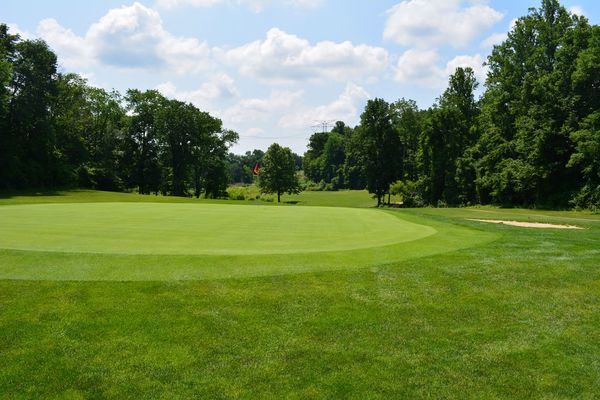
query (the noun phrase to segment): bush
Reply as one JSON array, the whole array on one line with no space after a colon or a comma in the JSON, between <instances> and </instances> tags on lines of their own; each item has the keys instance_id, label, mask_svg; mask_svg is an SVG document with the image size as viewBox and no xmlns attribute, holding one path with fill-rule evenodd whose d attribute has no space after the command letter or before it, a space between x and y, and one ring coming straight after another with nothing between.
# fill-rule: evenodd
<instances>
[{"instance_id":1,"label":"bush","mask_svg":"<svg viewBox=\"0 0 600 400\"><path fill-rule=\"evenodd\" d=\"M594 188L590 185L585 185L577 194L571 201L572 205L579 209L588 209L594 212L600 212L600 185Z\"/></svg>"},{"instance_id":2,"label":"bush","mask_svg":"<svg viewBox=\"0 0 600 400\"><path fill-rule=\"evenodd\" d=\"M425 204L421 191L417 182L411 181L397 181L390 186L390 194L399 196L402 202L404 207L423 207Z\"/></svg>"},{"instance_id":3,"label":"bush","mask_svg":"<svg viewBox=\"0 0 600 400\"><path fill-rule=\"evenodd\" d=\"M241 201L246 200L255 200L260 198L260 193L256 185L234 185L236 186L231 186L227 188L227 194L230 200L239 200Z\"/></svg>"}]
</instances>

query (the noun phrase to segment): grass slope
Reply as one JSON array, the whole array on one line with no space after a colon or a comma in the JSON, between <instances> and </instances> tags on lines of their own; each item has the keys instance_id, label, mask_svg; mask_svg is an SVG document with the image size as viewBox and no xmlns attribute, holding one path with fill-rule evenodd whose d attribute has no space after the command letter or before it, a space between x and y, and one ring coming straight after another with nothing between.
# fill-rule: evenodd
<instances>
[{"instance_id":1,"label":"grass slope","mask_svg":"<svg viewBox=\"0 0 600 400\"><path fill-rule=\"evenodd\" d=\"M587 228L581 231L537 230L464 221L480 210L425 209L390 211L409 221L431 224L446 241L456 240L456 251L426 255L362 268L247 277L240 273L233 278L180 281L133 282L0 280L0 399L58 398L171 399L203 398L405 398L594 399L600 391L600 229L599 219L585 214L486 209L495 218L539 219L550 222L576 223ZM460 243L472 241L471 231L496 238L460 248ZM0 269L10 268L11 259L1 258ZM32 268L49 254L23 264Z\"/></svg>"}]
</instances>

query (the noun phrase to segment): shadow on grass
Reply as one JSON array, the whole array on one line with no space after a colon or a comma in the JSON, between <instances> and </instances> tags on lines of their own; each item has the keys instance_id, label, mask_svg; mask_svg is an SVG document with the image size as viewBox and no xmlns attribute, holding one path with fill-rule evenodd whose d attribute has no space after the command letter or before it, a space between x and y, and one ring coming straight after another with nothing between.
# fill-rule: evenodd
<instances>
[{"instance_id":1,"label":"shadow on grass","mask_svg":"<svg viewBox=\"0 0 600 400\"><path fill-rule=\"evenodd\" d=\"M13 191L0 191L0 199L10 199L15 197L26 196L36 197L37 196L64 196L65 192L63 190L45 189L41 189L37 190L29 189L31 190ZM73 190L70 191L77 191L77 189Z\"/></svg>"},{"instance_id":2,"label":"shadow on grass","mask_svg":"<svg viewBox=\"0 0 600 400\"><path fill-rule=\"evenodd\" d=\"M291 200L289 201L285 201L282 203L286 204L290 204L295 205L301 202L296 200L295 200Z\"/></svg>"}]
</instances>

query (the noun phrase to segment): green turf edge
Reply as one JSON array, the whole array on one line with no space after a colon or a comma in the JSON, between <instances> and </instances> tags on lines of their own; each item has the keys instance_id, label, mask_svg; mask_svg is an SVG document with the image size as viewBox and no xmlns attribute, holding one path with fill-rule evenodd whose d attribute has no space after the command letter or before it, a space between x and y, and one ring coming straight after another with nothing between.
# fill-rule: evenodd
<instances>
[{"instance_id":1,"label":"green turf edge","mask_svg":"<svg viewBox=\"0 0 600 400\"><path fill-rule=\"evenodd\" d=\"M391 211L386 211L406 221L429 226L435 229L437 233L419 240L380 247L346 251L291 254L223 256L114 255L79 253L65 253L10 250L0 249L0 279L18 280L97 281L171 281L217 279L279 275L309 272L358 269L378 265L394 263L403 260L454 251L491 242L499 238L501 234L419 216Z\"/></svg>"}]
</instances>

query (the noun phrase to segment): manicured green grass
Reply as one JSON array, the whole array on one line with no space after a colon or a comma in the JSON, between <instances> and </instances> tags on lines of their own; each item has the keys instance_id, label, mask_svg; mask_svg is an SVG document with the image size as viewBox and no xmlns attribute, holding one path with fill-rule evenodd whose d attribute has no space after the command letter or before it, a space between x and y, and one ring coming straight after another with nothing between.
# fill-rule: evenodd
<instances>
[{"instance_id":1,"label":"manicured green grass","mask_svg":"<svg viewBox=\"0 0 600 400\"><path fill-rule=\"evenodd\" d=\"M4 222L0 229L0 277L9 279L62 280L189 280L273 275L323 270L356 269L469 247L495 239L497 235L479 230L418 217L410 214L371 209L260 206L198 203L177 204L151 203L68 203L0 206L0 217Z\"/></svg>"},{"instance_id":2,"label":"manicured green grass","mask_svg":"<svg viewBox=\"0 0 600 400\"><path fill-rule=\"evenodd\" d=\"M239 204L266 205L272 205L277 203L272 201L252 200L254 201L195 199L196 198L167 197L160 195L141 195L135 194L86 190L72 190L70 191L60 191L6 194L0 194L0 205L21 204L60 203L120 202L196 203ZM282 195L281 200L283 205L327 206L340 207L374 207L377 203L367 191L339 191L337 192L305 192L295 195Z\"/></svg>"},{"instance_id":3,"label":"manicured green grass","mask_svg":"<svg viewBox=\"0 0 600 400\"><path fill-rule=\"evenodd\" d=\"M333 252L300 254L296 260L290 255L232 256L229 262L210 268L218 256L95 255L5 250L0 255L0 399L58 398L171 399L204 398L437 398L594 399L600 391L600 221L587 213L557 213L485 208L396 210L387 212L405 221L433 227L438 233L419 240L376 248L371 254L364 249ZM464 218L489 218L501 218L577 224L587 228L579 231L539 230L472 222ZM315 255L314 264L302 264L305 255ZM388 248L389 264L378 257ZM155 281L143 281L146 274L154 274ZM288 260L288 269L273 267ZM205 269L208 273L191 276L195 271ZM318 268L318 259L331 265ZM82 202L85 194L71 194ZM135 271L124 279L128 267Z\"/></svg>"},{"instance_id":4,"label":"manicured green grass","mask_svg":"<svg viewBox=\"0 0 600 400\"><path fill-rule=\"evenodd\" d=\"M0 248L40 251L53 251L85 253L184 255L235 255L282 254L350 250L383 246L420 239L436 233L433 228L409 222L379 210L315 207L285 207L202 204L112 203L89 203L85 204L54 204L7 206L0 208Z\"/></svg>"}]
</instances>

